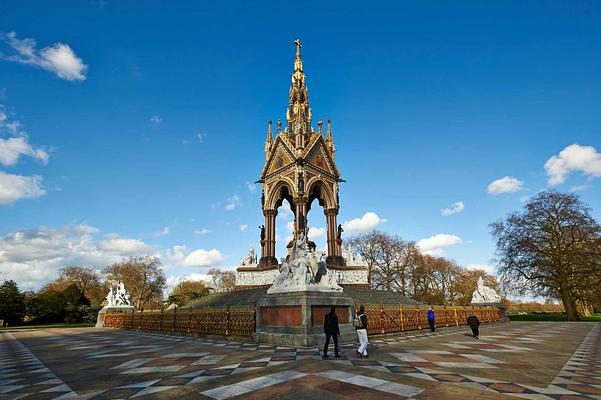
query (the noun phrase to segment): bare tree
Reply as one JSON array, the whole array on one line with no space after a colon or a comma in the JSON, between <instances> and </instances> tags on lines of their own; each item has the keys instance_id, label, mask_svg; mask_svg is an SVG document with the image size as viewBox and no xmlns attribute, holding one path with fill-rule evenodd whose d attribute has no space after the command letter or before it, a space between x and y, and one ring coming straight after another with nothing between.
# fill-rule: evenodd
<instances>
[{"instance_id":1,"label":"bare tree","mask_svg":"<svg viewBox=\"0 0 601 400\"><path fill-rule=\"evenodd\" d=\"M166 277L161 267L161 263L158 257L144 256L146 257L131 257L121 262L114 264L104 269L108 281L114 283L121 281L130 293L134 304L136 308L141 309L150 303L162 301L163 292L166 282Z\"/></svg>"},{"instance_id":2,"label":"bare tree","mask_svg":"<svg viewBox=\"0 0 601 400\"><path fill-rule=\"evenodd\" d=\"M381 257L382 246L382 242L386 240L386 234L378 231L374 231L356 236L348 241L349 243L367 263L368 283L371 287L374 273L378 266L378 261Z\"/></svg>"},{"instance_id":3,"label":"bare tree","mask_svg":"<svg viewBox=\"0 0 601 400\"><path fill-rule=\"evenodd\" d=\"M212 281L212 286L215 292L226 292L234 290L236 283L236 274L232 271L215 269L209 269L208 274Z\"/></svg>"},{"instance_id":4,"label":"bare tree","mask_svg":"<svg viewBox=\"0 0 601 400\"><path fill-rule=\"evenodd\" d=\"M101 281L101 277L92 268L77 266L67 266L59 270L59 277L53 282L46 285L45 289L51 289L59 292L64 290L68 287L73 284L79 289L90 302L93 307L100 307L108 291L107 285Z\"/></svg>"},{"instance_id":5,"label":"bare tree","mask_svg":"<svg viewBox=\"0 0 601 400\"><path fill-rule=\"evenodd\" d=\"M523 211L511 213L504 219L491 224L492 235L496 242L496 259L503 282L510 289L520 294L532 293L537 295L554 296L562 299L569 320L576 320L586 311L588 302L601 283L601 226L590 216L590 208L582 203L576 195L560 193L553 191L543 191L527 203Z\"/></svg>"}]
</instances>

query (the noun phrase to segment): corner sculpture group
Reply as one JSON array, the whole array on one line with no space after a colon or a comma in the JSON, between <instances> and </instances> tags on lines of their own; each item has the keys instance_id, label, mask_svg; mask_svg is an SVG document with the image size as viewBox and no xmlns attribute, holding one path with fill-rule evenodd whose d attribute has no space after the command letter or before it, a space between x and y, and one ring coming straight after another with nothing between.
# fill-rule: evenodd
<instances>
[{"instance_id":1,"label":"corner sculpture group","mask_svg":"<svg viewBox=\"0 0 601 400\"><path fill-rule=\"evenodd\" d=\"M336 283L336 278L332 272L328 270L326 262L323 260L324 254L322 253L318 256L314 249L309 248L305 234L301 232L298 239L294 241L289 257L283 261L279 268L279 272L276 276L275 281L267 293L273 293L304 290L312 290L342 292L343 289Z\"/></svg>"}]
</instances>

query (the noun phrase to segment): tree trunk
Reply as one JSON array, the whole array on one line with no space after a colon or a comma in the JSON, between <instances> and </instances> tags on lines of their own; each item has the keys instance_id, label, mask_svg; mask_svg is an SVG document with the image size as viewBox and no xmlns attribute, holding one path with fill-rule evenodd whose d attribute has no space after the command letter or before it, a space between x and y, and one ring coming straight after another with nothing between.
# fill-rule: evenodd
<instances>
[{"instance_id":1,"label":"tree trunk","mask_svg":"<svg viewBox=\"0 0 601 400\"><path fill-rule=\"evenodd\" d=\"M568 321L579 321L579 317L573 300L566 289L562 287L560 288L560 292L563 304L567 315Z\"/></svg>"}]
</instances>

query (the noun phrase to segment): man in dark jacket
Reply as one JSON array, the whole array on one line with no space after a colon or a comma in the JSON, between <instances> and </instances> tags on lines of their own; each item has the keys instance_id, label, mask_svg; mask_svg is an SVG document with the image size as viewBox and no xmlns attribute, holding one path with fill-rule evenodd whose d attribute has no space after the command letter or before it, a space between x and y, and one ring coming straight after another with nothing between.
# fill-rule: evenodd
<instances>
[{"instance_id":1,"label":"man in dark jacket","mask_svg":"<svg viewBox=\"0 0 601 400\"><path fill-rule=\"evenodd\" d=\"M338 335L340 334L339 327L338 318L335 312L335 307L331 307L330 313L326 314L324 320L324 331L326 335L326 339L324 347L323 354L324 358L328 358L328 349L331 337L333 338L335 349L335 357L340 357L339 353L338 344Z\"/></svg>"},{"instance_id":2,"label":"man in dark jacket","mask_svg":"<svg viewBox=\"0 0 601 400\"><path fill-rule=\"evenodd\" d=\"M467 323L470 327L472 331L473 335L474 338L479 339L479 328L480 322L478 318L472 313L471 313L469 317L467 319Z\"/></svg>"},{"instance_id":3,"label":"man in dark jacket","mask_svg":"<svg viewBox=\"0 0 601 400\"><path fill-rule=\"evenodd\" d=\"M435 314L432 306L430 306L427 315L428 322L431 332L435 332Z\"/></svg>"}]
</instances>

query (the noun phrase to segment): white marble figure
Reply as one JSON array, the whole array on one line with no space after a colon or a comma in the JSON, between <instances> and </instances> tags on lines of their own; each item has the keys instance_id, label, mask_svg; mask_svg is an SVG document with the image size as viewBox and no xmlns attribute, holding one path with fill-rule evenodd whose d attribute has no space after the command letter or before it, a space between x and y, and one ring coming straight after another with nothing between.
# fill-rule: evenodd
<instances>
[{"instance_id":1,"label":"white marble figure","mask_svg":"<svg viewBox=\"0 0 601 400\"><path fill-rule=\"evenodd\" d=\"M342 250L342 256L346 261L347 266L367 266L366 262L360 254L354 252L353 248L350 244L346 244Z\"/></svg>"},{"instance_id":2,"label":"white marble figure","mask_svg":"<svg viewBox=\"0 0 601 400\"><path fill-rule=\"evenodd\" d=\"M241 266L253 266L257 265L257 258L256 253L254 247L251 246L249 249L248 255L244 258L241 261Z\"/></svg>"},{"instance_id":3,"label":"white marble figure","mask_svg":"<svg viewBox=\"0 0 601 400\"><path fill-rule=\"evenodd\" d=\"M336 283L336 277L332 272L328 270L325 261L320 261L323 257L323 253L317 254L308 247L307 240L302 232L293 245L290 254L289 259L281 264L279 268L279 272L275 278L272 287L268 289L268 293L288 292L314 290L312 291L337 292L341 292L342 288Z\"/></svg>"},{"instance_id":4,"label":"white marble figure","mask_svg":"<svg viewBox=\"0 0 601 400\"><path fill-rule=\"evenodd\" d=\"M109 308L120 307L131 307L130 296L126 292L123 282L119 282L119 285L116 287L112 287L106 297L107 305L104 307L111 307Z\"/></svg>"},{"instance_id":5,"label":"white marble figure","mask_svg":"<svg viewBox=\"0 0 601 400\"><path fill-rule=\"evenodd\" d=\"M473 294L471 303L498 303L501 301L501 297L497 294L495 290L489 287L485 286L482 277L478 277L477 288Z\"/></svg>"}]
</instances>

